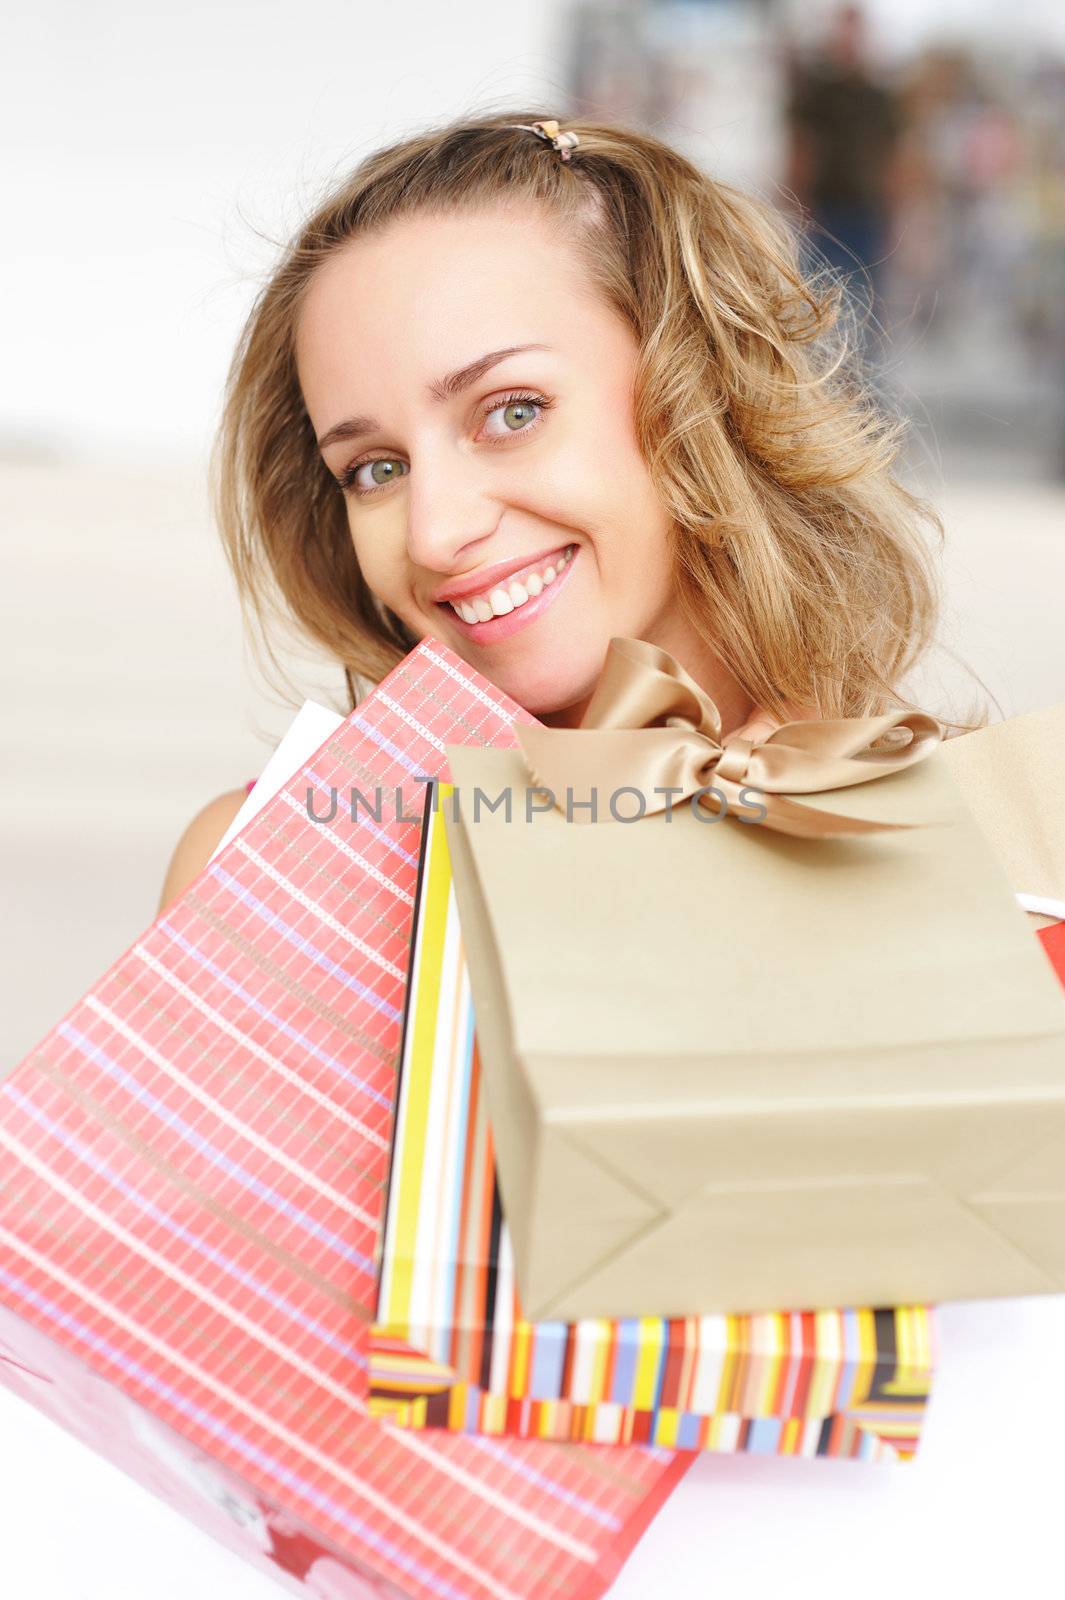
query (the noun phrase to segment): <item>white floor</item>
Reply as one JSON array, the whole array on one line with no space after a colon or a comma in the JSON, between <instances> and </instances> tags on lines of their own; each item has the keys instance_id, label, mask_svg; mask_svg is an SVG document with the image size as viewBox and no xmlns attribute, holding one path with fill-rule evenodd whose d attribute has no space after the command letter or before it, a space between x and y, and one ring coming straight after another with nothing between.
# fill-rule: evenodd
<instances>
[{"instance_id":1,"label":"white floor","mask_svg":"<svg viewBox=\"0 0 1065 1600\"><path fill-rule=\"evenodd\" d=\"M828 1600L854 1593L868 1600L933 1597L1057 1596L1062 1592L1061 1441L1065 1425L1061 1354L1065 1346L1065 1296L1051 1299L944 1306L939 1313L942 1357L921 1452L913 1463L877 1466L849 1462L706 1457L696 1464L641 1542L610 1592L610 1600L707 1600L718 1595ZM0 1537L7 1600L187 1600L196 1595L239 1600L276 1600L283 1590L10 1393L0 1387Z\"/></svg>"},{"instance_id":2,"label":"white floor","mask_svg":"<svg viewBox=\"0 0 1065 1600\"><path fill-rule=\"evenodd\" d=\"M298 703L308 694L339 705L337 677L305 655L290 707L270 700L246 673L235 597L213 542L198 477L164 470L129 473L27 462L0 468L0 486L16 537L7 561L2 635L15 671L4 673L0 842L5 910L0 1068L14 1064L152 919L170 848L190 815L207 799L257 773ZM941 1308L942 1355L922 1455L908 1466L715 1458L702 1460L651 1529L613 1591L614 1600L702 1600L732 1584L743 1593L836 1596L857 1588L867 1597L934 1594L940 1584L970 1596L1061 1592L1060 1441L1065 1423L1065 1298ZM23 1403L0 1388L0 1529L7 1600L184 1600L198 1592L249 1600L281 1592ZM948 526L948 644L980 673L1006 716L1065 699L1065 492L1026 484L954 486L940 498ZM959 667L942 655L925 679L930 710L963 711L967 692Z\"/></svg>"}]
</instances>

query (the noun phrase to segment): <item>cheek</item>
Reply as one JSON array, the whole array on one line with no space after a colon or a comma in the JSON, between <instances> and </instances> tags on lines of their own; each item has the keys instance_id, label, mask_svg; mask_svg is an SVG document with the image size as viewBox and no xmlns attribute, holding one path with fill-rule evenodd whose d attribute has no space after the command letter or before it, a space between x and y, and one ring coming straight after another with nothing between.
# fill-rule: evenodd
<instances>
[{"instance_id":1,"label":"cheek","mask_svg":"<svg viewBox=\"0 0 1065 1600\"><path fill-rule=\"evenodd\" d=\"M395 593L406 569L406 551L403 519L391 508L383 507L372 512L349 511L349 531L356 558L365 581L374 592L386 600Z\"/></svg>"},{"instance_id":2,"label":"cheek","mask_svg":"<svg viewBox=\"0 0 1065 1600\"><path fill-rule=\"evenodd\" d=\"M628 453L607 437L603 435L569 436L561 443L539 451L527 461L516 462L508 482L501 484L502 498L514 506L526 505L539 519L580 530L594 537L599 530L609 529L625 518L635 496L641 504L644 491Z\"/></svg>"},{"instance_id":3,"label":"cheek","mask_svg":"<svg viewBox=\"0 0 1065 1600\"><path fill-rule=\"evenodd\" d=\"M605 521L632 525L634 517L643 521L658 502L648 468L633 432L631 418L619 404L613 406L601 405L591 414L608 420L595 427L583 427L572 434L555 457L554 451L548 467L552 483L575 504L587 505L593 517L597 514Z\"/></svg>"}]
</instances>

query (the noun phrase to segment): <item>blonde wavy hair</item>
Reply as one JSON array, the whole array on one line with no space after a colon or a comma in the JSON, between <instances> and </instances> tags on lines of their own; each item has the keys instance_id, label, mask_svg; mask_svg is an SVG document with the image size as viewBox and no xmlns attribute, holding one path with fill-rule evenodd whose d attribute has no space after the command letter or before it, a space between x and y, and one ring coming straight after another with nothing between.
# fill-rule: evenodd
<instances>
[{"instance_id":1,"label":"blonde wavy hair","mask_svg":"<svg viewBox=\"0 0 1065 1600\"><path fill-rule=\"evenodd\" d=\"M579 146L565 163L540 138L505 125L543 120L543 112L521 108L451 121L374 152L341 181L300 228L253 304L231 363L210 470L215 514L248 620L276 666L268 632L275 621L293 621L343 667L353 707L358 679L375 684L418 640L372 593L356 561L343 497L320 455L298 382L294 345L302 299L317 268L350 240L416 211L526 203L549 210L604 298L635 332L639 348L634 389L635 431L653 482L672 518L678 601L754 701L779 718L790 701L825 717L868 715L907 705L900 683L934 638L940 594L928 535L943 539L936 513L892 476L904 425L883 412L862 382L846 337L838 285L803 272L793 228L767 204L709 176L650 134L584 118L565 124L579 134Z\"/></svg>"}]
</instances>

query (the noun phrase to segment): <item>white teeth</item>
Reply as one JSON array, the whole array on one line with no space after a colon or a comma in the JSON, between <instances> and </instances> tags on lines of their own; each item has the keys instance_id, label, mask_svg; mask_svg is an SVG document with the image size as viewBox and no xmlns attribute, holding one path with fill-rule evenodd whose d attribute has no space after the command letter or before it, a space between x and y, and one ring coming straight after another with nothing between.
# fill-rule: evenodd
<instances>
[{"instance_id":1,"label":"white teeth","mask_svg":"<svg viewBox=\"0 0 1065 1600\"><path fill-rule=\"evenodd\" d=\"M453 609L466 623L485 622L496 616L505 615L539 595L545 586L553 582L573 558L575 547L571 547L541 574L533 571L522 581L513 579L507 585L494 588L488 594L451 602Z\"/></svg>"}]
</instances>

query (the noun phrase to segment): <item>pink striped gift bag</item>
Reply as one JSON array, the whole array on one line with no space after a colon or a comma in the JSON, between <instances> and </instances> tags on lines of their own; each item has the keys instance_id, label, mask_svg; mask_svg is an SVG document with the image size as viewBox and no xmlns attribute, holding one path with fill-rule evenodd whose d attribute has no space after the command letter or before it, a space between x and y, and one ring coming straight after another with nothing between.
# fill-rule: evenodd
<instances>
[{"instance_id":1,"label":"pink striped gift bag","mask_svg":"<svg viewBox=\"0 0 1065 1600\"><path fill-rule=\"evenodd\" d=\"M462 1600L592 1600L609 1586L630 1549L694 1457L660 1448L478 1439L394 1429L369 1415L367 1351L386 1183L425 777L446 775L445 742L513 744L512 721L532 719L437 641L422 641L0 1084L0 1379L300 1594Z\"/></svg>"}]
</instances>

